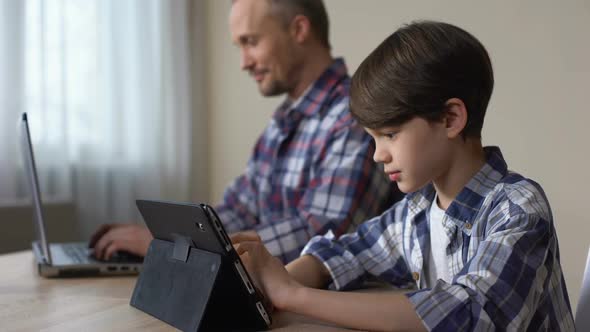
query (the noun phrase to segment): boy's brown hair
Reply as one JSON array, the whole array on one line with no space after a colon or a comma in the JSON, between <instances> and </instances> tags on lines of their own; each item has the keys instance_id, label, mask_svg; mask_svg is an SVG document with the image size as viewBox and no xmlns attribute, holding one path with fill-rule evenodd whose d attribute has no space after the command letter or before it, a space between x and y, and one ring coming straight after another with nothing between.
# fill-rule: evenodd
<instances>
[{"instance_id":1,"label":"boy's brown hair","mask_svg":"<svg viewBox=\"0 0 590 332\"><path fill-rule=\"evenodd\" d=\"M362 126L372 129L401 125L415 117L420 117L430 121L439 121L444 114L446 101L452 98L460 98L466 106L468 119L465 129L462 133L463 137L473 137L480 138L486 109L493 89L494 82L492 66L488 53L480 42L466 31L450 24L431 21L418 21L400 28L381 43L361 64L353 76L351 84L351 110L353 115Z\"/></svg>"}]
</instances>

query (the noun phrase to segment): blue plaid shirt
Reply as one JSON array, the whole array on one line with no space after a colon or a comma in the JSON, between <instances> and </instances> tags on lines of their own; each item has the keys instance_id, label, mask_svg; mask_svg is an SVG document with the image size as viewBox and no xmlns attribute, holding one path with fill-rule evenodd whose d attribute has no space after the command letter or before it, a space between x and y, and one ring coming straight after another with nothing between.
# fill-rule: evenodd
<instances>
[{"instance_id":1,"label":"blue plaid shirt","mask_svg":"<svg viewBox=\"0 0 590 332\"><path fill-rule=\"evenodd\" d=\"M454 276L450 284L439 279L434 285L406 293L426 328L435 331L483 331L502 330L525 331L574 331L574 325L565 283L560 264L557 237L549 204L543 191L537 183L509 171L498 147L487 147L487 163L467 184L447 209L443 218L443 226L451 241L446 250L450 273ZM329 235L312 239L301 254L310 254L321 260L331 274L333 281L330 287L334 289L348 289L358 286L367 276L374 276L398 287L412 287L419 288L430 248L429 225L429 210L436 193L431 184L407 196L380 216L366 222L354 233L335 238Z\"/></svg>"},{"instance_id":2,"label":"blue plaid shirt","mask_svg":"<svg viewBox=\"0 0 590 332\"><path fill-rule=\"evenodd\" d=\"M374 148L372 139L353 119L349 111L349 78L343 59L338 59L295 101L286 100L274 114L270 122L257 142L244 174L238 177L224 192L223 203L216 209L228 232L247 230L256 230L270 252L286 263L298 257L302 249L312 236L326 233L329 229L338 235L353 230L363 221L378 214L391 205L394 186L386 181L384 174L372 160Z\"/></svg>"}]
</instances>

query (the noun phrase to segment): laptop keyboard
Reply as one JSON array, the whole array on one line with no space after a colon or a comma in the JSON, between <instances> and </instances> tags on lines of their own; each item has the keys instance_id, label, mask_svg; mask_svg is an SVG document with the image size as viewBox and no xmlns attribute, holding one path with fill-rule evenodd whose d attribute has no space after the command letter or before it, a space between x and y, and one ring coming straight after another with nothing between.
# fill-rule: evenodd
<instances>
[{"instance_id":1,"label":"laptop keyboard","mask_svg":"<svg viewBox=\"0 0 590 332\"><path fill-rule=\"evenodd\" d=\"M65 254L69 257L75 262L79 264L81 263L85 263L89 262L89 255L90 251L89 250L86 246L82 245L72 244L64 244L63 243L62 248Z\"/></svg>"},{"instance_id":2,"label":"laptop keyboard","mask_svg":"<svg viewBox=\"0 0 590 332\"><path fill-rule=\"evenodd\" d=\"M106 260L99 260L94 257L93 253L93 249L88 248L85 243L62 243L60 245L64 253L69 257L77 264L84 264L94 262L112 263L125 264L141 264L143 261L143 257L138 256L125 252L117 252L112 255L110 259Z\"/></svg>"},{"instance_id":3,"label":"laptop keyboard","mask_svg":"<svg viewBox=\"0 0 590 332\"><path fill-rule=\"evenodd\" d=\"M119 251L121 252L116 252L111 258L107 260L107 262L118 263L142 263L143 261L143 257L138 256L125 252Z\"/></svg>"}]
</instances>

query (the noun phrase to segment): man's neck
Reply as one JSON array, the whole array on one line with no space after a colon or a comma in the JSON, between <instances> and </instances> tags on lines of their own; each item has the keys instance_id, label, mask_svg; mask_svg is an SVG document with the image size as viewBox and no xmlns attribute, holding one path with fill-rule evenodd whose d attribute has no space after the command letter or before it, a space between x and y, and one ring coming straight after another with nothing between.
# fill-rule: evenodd
<instances>
[{"instance_id":1,"label":"man's neck","mask_svg":"<svg viewBox=\"0 0 590 332\"><path fill-rule=\"evenodd\" d=\"M463 147L459 148L451 158L451 161L446 173L434 180L434 186L437 192L439 205L442 209L446 210L455 198L472 178L479 172L486 162L485 153L479 139L469 139L465 142Z\"/></svg>"},{"instance_id":2,"label":"man's neck","mask_svg":"<svg viewBox=\"0 0 590 332\"><path fill-rule=\"evenodd\" d=\"M334 60L330 53L326 51L322 51L320 52L316 52L306 57L299 73L299 79L294 89L288 93L288 97L292 100L297 100L311 84L317 80L327 68L331 65Z\"/></svg>"}]
</instances>

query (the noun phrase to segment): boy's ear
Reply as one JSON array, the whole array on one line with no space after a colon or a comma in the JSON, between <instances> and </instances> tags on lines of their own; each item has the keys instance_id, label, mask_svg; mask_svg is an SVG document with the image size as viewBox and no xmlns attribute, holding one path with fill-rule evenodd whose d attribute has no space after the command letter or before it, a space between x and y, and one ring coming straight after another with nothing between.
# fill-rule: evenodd
<instances>
[{"instance_id":1,"label":"boy's ear","mask_svg":"<svg viewBox=\"0 0 590 332\"><path fill-rule=\"evenodd\" d=\"M446 113L444 121L445 121L447 133L447 137L452 138L459 136L462 132L467 124L468 116L467 110L465 105L461 99L455 98L451 98L445 102Z\"/></svg>"}]
</instances>

